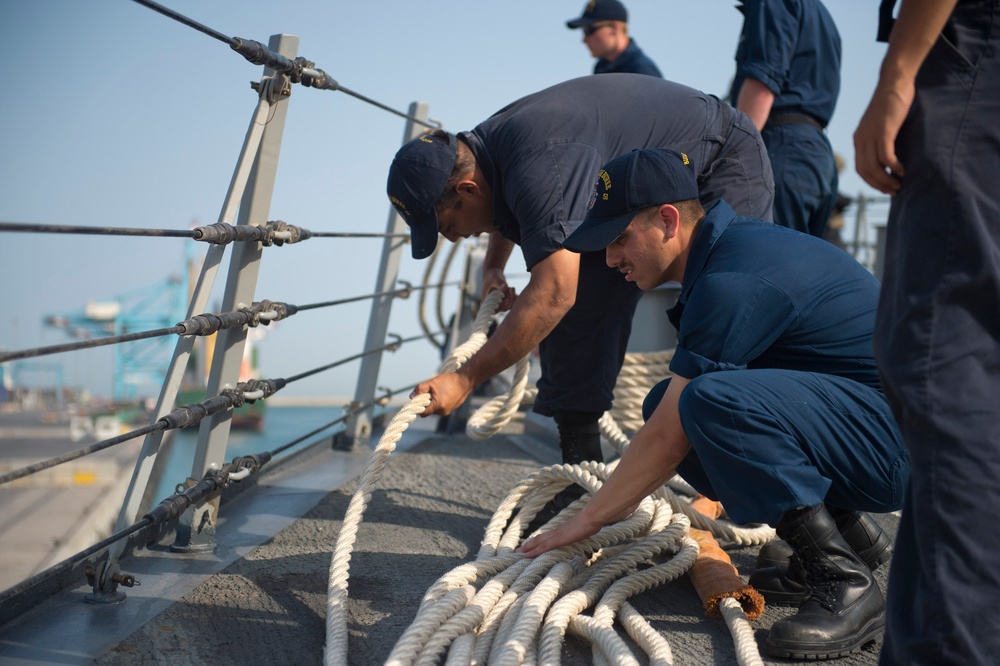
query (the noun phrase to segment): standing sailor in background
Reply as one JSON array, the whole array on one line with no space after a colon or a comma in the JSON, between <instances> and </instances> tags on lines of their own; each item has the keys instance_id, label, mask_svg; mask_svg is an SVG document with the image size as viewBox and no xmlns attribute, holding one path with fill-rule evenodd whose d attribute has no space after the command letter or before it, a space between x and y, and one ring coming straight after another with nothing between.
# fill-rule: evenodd
<instances>
[{"instance_id":1,"label":"standing sailor in background","mask_svg":"<svg viewBox=\"0 0 1000 666\"><path fill-rule=\"evenodd\" d=\"M1000 381L1000 4L997 0L904 0L892 27L893 1L882 1L879 37L889 42L876 89L855 134L856 170L870 185L893 196L889 215L884 276L874 340L875 352L886 393L914 462L889 580L887 631L880 664L996 664L1000 658L998 607L1000 600Z\"/></svg>"},{"instance_id":2,"label":"standing sailor in background","mask_svg":"<svg viewBox=\"0 0 1000 666\"><path fill-rule=\"evenodd\" d=\"M832 149L824 131L834 111L840 88L841 42L836 26L824 5L818 0L742 0L738 8L745 16L736 56L736 72L730 95L731 103L750 117L760 131L767 147L775 180L774 222L821 238L837 201L838 177Z\"/></svg>"},{"instance_id":3,"label":"standing sailor in background","mask_svg":"<svg viewBox=\"0 0 1000 666\"><path fill-rule=\"evenodd\" d=\"M583 28L584 41L594 58L598 58L594 68L594 74L615 73L630 73L643 74L662 78L662 74L656 65L637 45L634 39L630 38L627 25L628 17L626 8L617 0L590 0L579 18L567 21L566 26L571 29Z\"/></svg>"},{"instance_id":4,"label":"standing sailor in background","mask_svg":"<svg viewBox=\"0 0 1000 666\"><path fill-rule=\"evenodd\" d=\"M515 101L469 131L453 135L439 130L408 142L397 153L388 173L387 194L410 228L413 258L423 259L435 251L439 233L452 242L481 233L491 234L483 270L483 296L498 288L507 293L501 308L511 310L483 347L458 372L442 374L418 385L413 394L429 392L433 400L423 415L449 414L463 403L476 386L509 367L539 346L541 371L534 411L555 418L564 463L602 459L598 419L611 406L614 384L622 364L640 290L604 263L602 253L579 255L560 248L564 240L584 219L597 173L603 163L638 146L672 147L690 154L698 166L699 194L707 206L724 197L741 213L770 219L774 187L765 148L750 119L712 96L674 82L633 74L575 78ZM519 296L505 282L504 268L515 243L520 246L531 279Z\"/></svg>"}]
</instances>

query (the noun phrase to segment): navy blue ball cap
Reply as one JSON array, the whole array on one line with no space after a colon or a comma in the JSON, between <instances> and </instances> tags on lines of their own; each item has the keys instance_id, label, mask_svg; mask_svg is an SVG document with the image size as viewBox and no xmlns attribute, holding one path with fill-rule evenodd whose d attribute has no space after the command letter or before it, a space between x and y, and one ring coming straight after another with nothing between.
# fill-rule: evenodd
<instances>
[{"instance_id":1,"label":"navy blue ball cap","mask_svg":"<svg viewBox=\"0 0 1000 666\"><path fill-rule=\"evenodd\" d=\"M596 181L585 220L563 243L563 247L574 252L590 252L604 249L622 235L640 209L699 198L698 185L693 165L687 154L667 149L635 149L608 162L601 170Z\"/></svg>"},{"instance_id":2,"label":"navy blue ball cap","mask_svg":"<svg viewBox=\"0 0 1000 666\"><path fill-rule=\"evenodd\" d=\"M455 164L457 153L457 138L448 132L443 138L429 133L422 135L404 144L397 152L389 170L387 185L387 193L390 201L410 228L413 259L423 259L431 255L438 244L438 220L435 206L444 191Z\"/></svg>"},{"instance_id":3,"label":"navy blue ball cap","mask_svg":"<svg viewBox=\"0 0 1000 666\"><path fill-rule=\"evenodd\" d=\"M627 22L627 11L623 4L617 0L589 0L580 17L566 22L567 28L574 29L589 26L602 21L618 21Z\"/></svg>"}]
</instances>

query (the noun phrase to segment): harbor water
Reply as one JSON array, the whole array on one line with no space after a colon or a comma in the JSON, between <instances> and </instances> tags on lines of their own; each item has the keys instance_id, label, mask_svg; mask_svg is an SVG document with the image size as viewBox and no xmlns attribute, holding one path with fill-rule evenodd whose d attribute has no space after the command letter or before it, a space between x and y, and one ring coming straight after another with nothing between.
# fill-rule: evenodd
<instances>
[{"instance_id":1,"label":"harbor water","mask_svg":"<svg viewBox=\"0 0 1000 666\"><path fill-rule=\"evenodd\" d=\"M268 406L263 421L263 427L259 430L231 429L226 452L226 463L237 456L246 456L274 450L340 418L345 408L336 406ZM167 459L155 494L156 502L174 493L178 484L182 484L192 473L191 467L198 438L198 427L189 427L175 432L165 453ZM292 454L322 439L328 439L344 430L344 423L338 423L308 438L282 454Z\"/></svg>"}]
</instances>

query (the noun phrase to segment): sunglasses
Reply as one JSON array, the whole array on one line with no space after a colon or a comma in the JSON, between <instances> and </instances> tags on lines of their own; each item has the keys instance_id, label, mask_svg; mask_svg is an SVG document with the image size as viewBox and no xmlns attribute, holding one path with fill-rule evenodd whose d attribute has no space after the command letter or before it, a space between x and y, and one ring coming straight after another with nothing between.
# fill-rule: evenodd
<instances>
[{"instance_id":1,"label":"sunglasses","mask_svg":"<svg viewBox=\"0 0 1000 666\"><path fill-rule=\"evenodd\" d=\"M583 27L583 34L588 37L592 35L602 28L609 27L613 24L609 23L601 23L599 24L595 24L588 26Z\"/></svg>"}]
</instances>

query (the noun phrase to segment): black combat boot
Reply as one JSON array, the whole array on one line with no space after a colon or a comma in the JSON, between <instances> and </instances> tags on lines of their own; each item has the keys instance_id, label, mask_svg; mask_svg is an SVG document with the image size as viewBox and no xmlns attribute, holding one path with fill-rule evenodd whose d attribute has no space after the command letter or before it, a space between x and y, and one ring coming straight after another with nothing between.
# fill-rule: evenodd
<instances>
[{"instance_id":1,"label":"black combat boot","mask_svg":"<svg viewBox=\"0 0 1000 666\"><path fill-rule=\"evenodd\" d=\"M553 417L558 429L560 446L563 464L576 464L583 461L603 461L603 456L601 448L601 437L598 422L602 413L586 412L556 412Z\"/></svg>"},{"instance_id":2,"label":"black combat boot","mask_svg":"<svg viewBox=\"0 0 1000 666\"><path fill-rule=\"evenodd\" d=\"M782 540L775 540L763 545L757 560L758 568L747 582L762 594L768 603L781 606L797 606L808 598L809 592L801 564L795 559L791 547ZM874 571L892 557L891 539L867 513L840 509L827 505L828 510L845 541L860 558L870 570Z\"/></svg>"},{"instance_id":3,"label":"black combat boot","mask_svg":"<svg viewBox=\"0 0 1000 666\"><path fill-rule=\"evenodd\" d=\"M858 650L864 645L881 637L885 622L885 601L871 571L845 541L826 508L821 506L796 509L786 513L776 529L779 536L789 544L802 567L810 593L795 615L776 622L770 630L767 642L767 651L770 656L797 659L824 659L845 656Z\"/></svg>"},{"instance_id":4,"label":"black combat boot","mask_svg":"<svg viewBox=\"0 0 1000 666\"><path fill-rule=\"evenodd\" d=\"M598 423L601 413L581 412L555 412L553 416L559 432L559 441L563 464L577 464L583 461L603 461L600 430ZM583 496L585 490L576 484L572 484L555 496L539 512L527 527L527 534L530 534L553 518L575 500Z\"/></svg>"}]
</instances>

